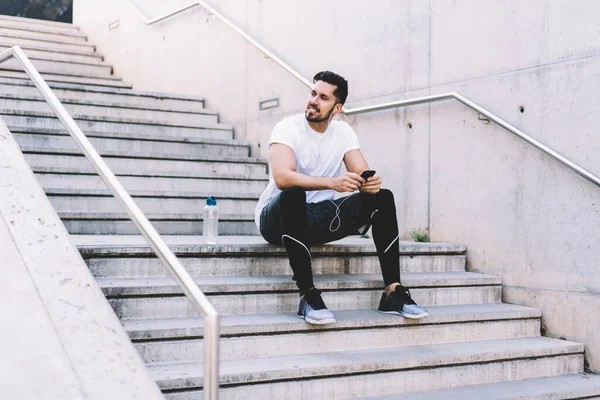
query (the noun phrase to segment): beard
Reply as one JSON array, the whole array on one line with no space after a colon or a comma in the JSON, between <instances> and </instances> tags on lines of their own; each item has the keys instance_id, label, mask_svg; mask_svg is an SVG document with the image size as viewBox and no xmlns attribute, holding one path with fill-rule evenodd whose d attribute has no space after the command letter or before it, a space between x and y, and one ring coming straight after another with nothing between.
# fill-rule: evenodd
<instances>
[{"instance_id":1,"label":"beard","mask_svg":"<svg viewBox=\"0 0 600 400\"><path fill-rule=\"evenodd\" d=\"M318 115L314 117L309 117L309 111L308 107L305 113L305 117L307 121L314 123L319 123L324 122L329 120L334 110L333 106L329 112L328 112L326 116L321 117Z\"/></svg>"}]
</instances>

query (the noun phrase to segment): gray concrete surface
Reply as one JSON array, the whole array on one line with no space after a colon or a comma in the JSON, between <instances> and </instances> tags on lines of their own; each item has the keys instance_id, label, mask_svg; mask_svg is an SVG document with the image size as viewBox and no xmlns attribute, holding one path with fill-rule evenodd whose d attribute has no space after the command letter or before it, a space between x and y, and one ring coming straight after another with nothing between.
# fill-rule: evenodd
<instances>
[{"instance_id":1,"label":"gray concrete surface","mask_svg":"<svg viewBox=\"0 0 600 400\"><path fill-rule=\"evenodd\" d=\"M83 43L72 43L48 41L37 39L19 37L19 35L6 35L2 35L2 41L9 41L14 45L26 47L34 44L36 47L59 52L63 51L67 52L72 51L79 53L93 53L95 49L94 45Z\"/></svg>"},{"instance_id":2,"label":"gray concrete surface","mask_svg":"<svg viewBox=\"0 0 600 400\"><path fill-rule=\"evenodd\" d=\"M37 41L44 41L66 43L84 44L88 41L85 36L68 34L69 35L55 33L46 31L47 32L40 32L32 30L18 29L14 27L0 25L0 36L6 36L33 39Z\"/></svg>"},{"instance_id":3,"label":"gray concrete surface","mask_svg":"<svg viewBox=\"0 0 600 400\"><path fill-rule=\"evenodd\" d=\"M272 335L225 338L220 342L221 360L241 360L248 358L273 357L308 354L341 352L351 349L355 350L384 349L405 346L415 346L469 341L476 348L479 340L492 340L534 337L539 336L539 320L495 320L488 323L469 323L459 319L454 323L447 323L439 325L418 324L409 329L405 326L383 329L379 326L364 325L362 329L340 331L338 330L324 332L311 336L304 332L273 337ZM204 359L204 340L162 340L157 342L146 341L142 343L136 343L136 348L146 363L190 362ZM387 316L392 319L401 320L399 316Z\"/></svg>"},{"instance_id":4,"label":"gray concrete surface","mask_svg":"<svg viewBox=\"0 0 600 400\"><path fill-rule=\"evenodd\" d=\"M11 28L39 32L59 34L74 36L87 36L80 31L79 27L72 25L74 24L60 23L50 23L53 21L38 20L32 25L31 20L5 15L0 15L0 26L7 28Z\"/></svg>"},{"instance_id":5,"label":"gray concrete surface","mask_svg":"<svg viewBox=\"0 0 600 400\"><path fill-rule=\"evenodd\" d=\"M2 397L30 399L45 397L49 399L85 399L84 390L76 374L73 370L69 357L62 346L61 339L45 309L44 301L40 296L17 247L3 215L0 215L0 253L3 257L1 272L3 287L0 297L1 305L0 318L3 328L2 339L0 347L3 355L0 368L3 372L0 379ZM31 379L35 379L36 385L31 385Z\"/></svg>"},{"instance_id":6,"label":"gray concrete surface","mask_svg":"<svg viewBox=\"0 0 600 400\"><path fill-rule=\"evenodd\" d=\"M157 191L173 192L177 191L188 192L199 192L208 195L219 192L260 195L267 183L266 178L254 180L231 179L195 178L184 178L170 177L168 178L136 176L122 176L118 178L127 190L135 192L152 188ZM82 190L90 190L105 191L105 185L98 176L88 175L54 174L39 174L37 177L41 184L46 189L51 189L58 190L76 187Z\"/></svg>"},{"instance_id":7,"label":"gray concrete surface","mask_svg":"<svg viewBox=\"0 0 600 400\"><path fill-rule=\"evenodd\" d=\"M301 333L312 334L324 331L330 331L360 329L364 327L396 328L435 325L458 322L483 323L493 320L498 321L529 319L538 320L541 316L541 311L537 309L501 303L495 304L474 304L454 306L432 306L428 308L430 314L427 320L418 322L385 314L379 313L375 310L354 310L336 311L336 324L329 326L316 326L307 324L294 313L238 315L224 316L221 321L221 331L224 336L231 337L239 336L266 335L276 338L276 335L283 335ZM139 341L143 339L171 339L189 336L197 338L203 337L203 320L199 318L167 318L147 319L132 319L124 321L123 325L131 338Z\"/></svg>"},{"instance_id":8,"label":"gray concrete surface","mask_svg":"<svg viewBox=\"0 0 600 400\"><path fill-rule=\"evenodd\" d=\"M225 257L219 254L203 256L196 252L178 252L182 263L189 272L195 276L209 276L213 275L226 276L255 275L283 275L291 273L286 255L275 255L257 260L254 255L243 252L230 252ZM116 255L106 259L100 255L96 256L91 252L87 252L86 260L95 277L165 277L169 274L158 260L150 257L128 258ZM379 260L375 254L364 254L360 257L347 257L341 254L335 255L322 255L317 252L312 252L318 256L312 261L312 271L317 274L347 274L366 273L378 274L380 270ZM453 272L464 271L466 263L465 256L442 255L436 256L420 256L400 255L400 266L401 272Z\"/></svg>"},{"instance_id":9,"label":"gray concrete surface","mask_svg":"<svg viewBox=\"0 0 600 400\"><path fill-rule=\"evenodd\" d=\"M142 140L134 140L107 138L89 138L93 145L100 153L109 152L124 154L134 153L152 155L159 157L172 157L179 154L182 159L189 158L217 157L232 158L248 157L249 148L242 144L221 144L217 142L213 144L209 141L202 143L201 139L196 139L196 143L187 141L173 142L159 141L157 136L156 141ZM59 136L33 133L29 134L23 134L12 132L21 148L41 148L45 147L51 149L69 149L79 151L74 141L65 135Z\"/></svg>"},{"instance_id":10,"label":"gray concrete surface","mask_svg":"<svg viewBox=\"0 0 600 400\"><path fill-rule=\"evenodd\" d=\"M291 279L291 274L281 275L238 276L216 276L198 277L194 279L206 294L224 295L231 293L241 293L245 292L254 293L297 291L296 285ZM404 274L402 278L404 286L411 288L459 287L500 285L501 281L499 277L469 272L439 272L417 273L413 272ZM114 278L96 278L107 297L115 297L119 295L169 295L174 294L183 295L182 290L172 278ZM328 291L355 289L380 289L384 286L380 273L372 274L359 273L338 275L319 274L313 278L321 290Z\"/></svg>"},{"instance_id":11,"label":"gray concrete surface","mask_svg":"<svg viewBox=\"0 0 600 400\"><path fill-rule=\"evenodd\" d=\"M247 314L282 313L297 312L299 303L297 290L281 293L245 293L233 296L225 294L221 295L213 294L209 298L214 307L223 315ZM190 306L188 300L184 297L159 296L153 297L130 298L126 297L110 299L110 303L118 316L123 319L142 318L156 318L198 316L197 311ZM411 289L411 294L417 303L425 307L435 305L455 305L500 303L502 291L500 286L488 285L490 286L469 286L417 288ZM322 296L328 307L333 310L374 309L378 307L382 292L380 282L378 288L357 288L351 291L326 291Z\"/></svg>"},{"instance_id":12,"label":"gray concrete surface","mask_svg":"<svg viewBox=\"0 0 600 400\"><path fill-rule=\"evenodd\" d=\"M231 175L248 178L264 178L267 174L267 167L264 160L241 158L233 158L221 161L214 161L203 157L196 160L159 159L155 158L138 162L143 159L143 154L127 156L120 156L113 153L112 157L105 152L106 162L114 173L123 175L134 173L138 175L157 176L202 177L216 177L220 175ZM82 173L91 173L95 171L83 155L65 154L60 158L49 152L53 149L37 149L37 153L26 153L26 158L34 170L42 169L51 170L61 169L66 171L73 170ZM48 154L36 154L42 150L46 150Z\"/></svg>"},{"instance_id":13,"label":"gray concrete surface","mask_svg":"<svg viewBox=\"0 0 600 400\"><path fill-rule=\"evenodd\" d=\"M41 73L41 75L47 82L56 82L71 83L87 85L92 85L105 86L119 88L131 88L132 84L124 82L115 76L110 76L99 78L100 77L77 76L66 75L50 73ZM0 70L0 78L7 78L28 79L28 75L24 72L8 70Z\"/></svg>"},{"instance_id":14,"label":"gray concrete surface","mask_svg":"<svg viewBox=\"0 0 600 400\"><path fill-rule=\"evenodd\" d=\"M32 63L40 73L59 74L69 72L76 76L101 77L111 76L112 68L110 65L100 65L92 64L76 63L48 60L35 58L30 60ZM13 59L5 62L0 65L1 70L8 70L21 71L23 70L17 60Z\"/></svg>"},{"instance_id":15,"label":"gray concrete surface","mask_svg":"<svg viewBox=\"0 0 600 400\"><path fill-rule=\"evenodd\" d=\"M36 49L34 45L29 47L22 47L30 59L46 60L50 60L68 62L72 61L73 62L94 65L105 65L102 54L96 53L89 54L89 53L80 54L72 53L56 53L42 49ZM0 51L4 51L12 47L6 41L2 41L0 37Z\"/></svg>"},{"instance_id":16,"label":"gray concrete surface","mask_svg":"<svg viewBox=\"0 0 600 400\"><path fill-rule=\"evenodd\" d=\"M135 199L136 203L144 213L151 214L161 213L166 214L202 214L208 196L204 195L179 193L175 194L162 192L162 193L151 192L141 193L131 192ZM95 214L122 213L124 208L114 197L111 193L105 193L102 197L94 195L87 195L83 192L74 193L70 196L63 193L54 196L50 190L50 200L57 212L73 213L86 212L91 216ZM259 196L245 196L251 198L229 198L224 194L218 198L219 212L224 215L238 213L253 214ZM218 195L216 192L209 195Z\"/></svg>"},{"instance_id":17,"label":"gray concrete surface","mask_svg":"<svg viewBox=\"0 0 600 400\"><path fill-rule=\"evenodd\" d=\"M129 120L103 121L98 118L91 117L77 120L78 125L84 132L109 132L115 134L136 136L141 135L151 135L155 137L162 135L169 137L196 137L212 139L233 139L233 131L231 126L222 124L204 124L193 127L187 127L168 125L152 124L148 121L140 120ZM14 127L27 127L35 129L64 129L60 122L48 113L26 113L12 110L10 114L4 114L3 118L8 126L12 129Z\"/></svg>"},{"instance_id":18,"label":"gray concrete surface","mask_svg":"<svg viewBox=\"0 0 600 400\"><path fill-rule=\"evenodd\" d=\"M139 235L139 230L129 219L128 215L124 213L110 213L90 215L86 213L60 213L59 215L69 232L74 234L97 235L113 234L118 235ZM202 235L203 229L203 216L200 212L193 214L148 214L148 218L158 232L162 235ZM254 221L254 214L222 214L219 219L219 235L250 235L255 236L259 234L258 230Z\"/></svg>"},{"instance_id":19,"label":"gray concrete surface","mask_svg":"<svg viewBox=\"0 0 600 400\"><path fill-rule=\"evenodd\" d=\"M449 389L444 389L427 393L406 393L383 397L377 397L378 400L428 400L434 398L438 399L475 400L485 399L490 400L540 400L577 399L581 398L594 399L600 397L600 377L596 375L584 374L575 374L560 377L532 379L481 385L476 385L469 387L457 387ZM376 400L370 397L362 400Z\"/></svg>"},{"instance_id":20,"label":"gray concrete surface","mask_svg":"<svg viewBox=\"0 0 600 400\"><path fill-rule=\"evenodd\" d=\"M80 102L77 104L70 102L65 104L67 111L75 118L81 116L107 118L124 118L140 120L146 120L152 124L153 121L164 124L173 124L179 126L192 126L204 123L218 123L218 116L216 112L206 109L200 109L195 113L176 113L168 111L156 110L132 109L128 107L120 107L110 104L87 104ZM4 110L16 108L25 112L51 112L51 110L45 101L38 101L26 99L8 99L4 98L2 104L2 109L0 113Z\"/></svg>"},{"instance_id":21,"label":"gray concrete surface","mask_svg":"<svg viewBox=\"0 0 600 400\"><path fill-rule=\"evenodd\" d=\"M372 350L326 354L265 358L259 363L254 360L223 362L221 399L238 399L252 397L257 398L273 396L299 399L300 390L314 397L339 398L363 397L368 394L379 395L432 389L446 386L451 382L458 382L467 375L473 382L488 383L509 379L522 379L538 377L540 372L555 375L583 372L576 365L581 356L582 347L568 342L557 342L542 337L481 342L477 348L465 343L456 343L427 346L425 353L420 346L380 350ZM194 385L200 377L198 364L185 363L181 364L152 366L150 370L163 388L174 388ZM313 380L307 380L326 371L333 375L370 370L381 370L390 372L373 375L369 374ZM263 378L275 374L282 378L305 378L290 382L276 382L260 384ZM241 386L228 388L226 384L235 384L243 382L253 382L253 387ZM513 361L484 363L495 359L499 356L506 360L515 357ZM426 367L436 365L449 367L432 370ZM187 380L176 380L172 378L185 376ZM483 364L470 364L469 360L478 362ZM442 381L440 373L443 369L445 373Z\"/></svg>"}]
</instances>

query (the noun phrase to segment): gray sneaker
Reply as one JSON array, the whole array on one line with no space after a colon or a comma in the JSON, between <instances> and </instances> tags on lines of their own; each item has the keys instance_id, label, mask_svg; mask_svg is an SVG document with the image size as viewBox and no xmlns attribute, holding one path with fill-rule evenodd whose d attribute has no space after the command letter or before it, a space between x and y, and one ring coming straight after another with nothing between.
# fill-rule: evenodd
<instances>
[{"instance_id":1,"label":"gray sneaker","mask_svg":"<svg viewBox=\"0 0 600 400\"><path fill-rule=\"evenodd\" d=\"M334 316L326 307L321 297L321 292L315 288L310 288L300 301L299 308L297 315L299 318L303 318L307 323L319 325L335 323L336 321Z\"/></svg>"},{"instance_id":2,"label":"gray sneaker","mask_svg":"<svg viewBox=\"0 0 600 400\"><path fill-rule=\"evenodd\" d=\"M378 311L382 313L399 315L411 319L420 319L429 315L427 310L417 305L411 297L409 290L402 286L397 286L395 291L386 296L385 291L382 295Z\"/></svg>"}]
</instances>

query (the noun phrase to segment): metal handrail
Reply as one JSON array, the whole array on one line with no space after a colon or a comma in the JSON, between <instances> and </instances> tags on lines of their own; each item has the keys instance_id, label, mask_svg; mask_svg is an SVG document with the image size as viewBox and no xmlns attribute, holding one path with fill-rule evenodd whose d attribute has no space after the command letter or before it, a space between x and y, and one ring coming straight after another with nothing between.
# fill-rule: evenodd
<instances>
[{"instance_id":1,"label":"metal handrail","mask_svg":"<svg viewBox=\"0 0 600 400\"><path fill-rule=\"evenodd\" d=\"M205 400L218 400L219 377L218 373L219 357L219 329L220 323L218 313L151 224L100 156L93 146L55 95L25 54L20 47L16 46L5 51L0 54L0 63L12 58L18 61L46 101L52 109L113 194L122 204L140 232L145 238L154 252L167 268L197 311L204 317L205 371L203 392Z\"/></svg>"},{"instance_id":2,"label":"metal handrail","mask_svg":"<svg viewBox=\"0 0 600 400\"><path fill-rule=\"evenodd\" d=\"M371 106L353 108L349 109L343 108L342 113L346 115L354 115L383 110L454 99L483 115L501 127L514 134L555 159L591 182L600 187L600 178L525 133L511 124L458 93L452 92L443 94L433 95L417 98L379 104ZM196 6L201 6L216 17L257 48L307 87L312 88L312 83L269 50L262 45L203 0L196 0L192 3L177 9L155 19L148 19L131 0L128 2L144 20L147 25L152 25Z\"/></svg>"},{"instance_id":3,"label":"metal handrail","mask_svg":"<svg viewBox=\"0 0 600 400\"><path fill-rule=\"evenodd\" d=\"M183 12L196 6L201 6L220 20L238 34L261 51L266 56L274 61L302 83L310 88L312 87L312 83L291 67L281 59L236 25L212 7L203 0L196 0L192 3L179 8L160 17L153 19L148 19L131 0L127 1L132 7L145 21L146 25L151 25Z\"/></svg>"},{"instance_id":4,"label":"metal handrail","mask_svg":"<svg viewBox=\"0 0 600 400\"><path fill-rule=\"evenodd\" d=\"M496 115L460 94L455 92L433 95L410 99L351 109L345 113L349 115L353 115L420 104L430 103L440 101L454 99L458 101L484 116L506 130L514 134L555 159L589 181L600 187L600 178L545 145Z\"/></svg>"}]
</instances>

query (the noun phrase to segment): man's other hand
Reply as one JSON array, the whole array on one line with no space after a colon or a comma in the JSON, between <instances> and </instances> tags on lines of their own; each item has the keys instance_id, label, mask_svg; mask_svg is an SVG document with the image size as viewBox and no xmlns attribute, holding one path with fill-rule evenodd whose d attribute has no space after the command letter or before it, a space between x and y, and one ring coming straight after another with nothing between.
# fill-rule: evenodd
<instances>
[{"instance_id":1,"label":"man's other hand","mask_svg":"<svg viewBox=\"0 0 600 400\"><path fill-rule=\"evenodd\" d=\"M379 176L378 175L374 175L373 177L368 178L366 182L362 184L359 190L365 193L374 194L379 192L381 187L381 180Z\"/></svg>"},{"instance_id":2,"label":"man's other hand","mask_svg":"<svg viewBox=\"0 0 600 400\"><path fill-rule=\"evenodd\" d=\"M333 179L332 189L338 192L352 192L361 188L361 186L365 181L359 174L348 172L343 175L339 177Z\"/></svg>"}]
</instances>

